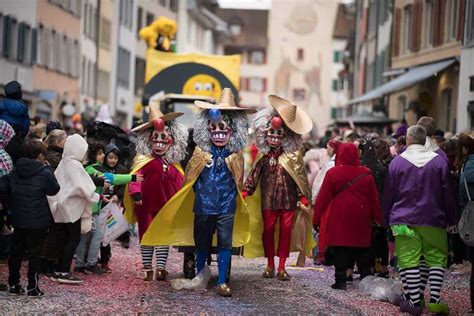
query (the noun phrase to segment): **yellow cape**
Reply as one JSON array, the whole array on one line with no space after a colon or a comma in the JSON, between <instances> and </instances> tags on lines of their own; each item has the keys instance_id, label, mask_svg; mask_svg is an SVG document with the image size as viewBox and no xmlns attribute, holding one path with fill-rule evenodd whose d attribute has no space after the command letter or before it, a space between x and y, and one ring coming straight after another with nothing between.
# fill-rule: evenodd
<instances>
[{"instance_id":1,"label":"yellow cape","mask_svg":"<svg viewBox=\"0 0 474 316\"><path fill-rule=\"evenodd\" d=\"M184 187L179 191L167 202L156 216L143 236L141 243L143 245L163 245L186 246L194 246L194 239L193 235L194 223L194 215L193 211L194 203L194 195L193 186L202 171L205 167L208 160L212 158L211 154L204 151L197 146L192 157L188 163L184 179ZM235 182L239 191L234 221L233 242L233 247L239 247L245 245L248 241L250 236L249 227L249 212L247 206L242 197L241 193L243 174L243 155L240 153L235 153L226 158L225 161L229 169L232 173Z\"/></svg>"},{"instance_id":2,"label":"yellow cape","mask_svg":"<svg viewBox=\"0 0 474 316\"><path fill-rule=\"evenodd\" d=\"M124 201L124 205L125 209L124 216L127 221L131 224L133 224L137 222L136 214L135 214L133 206L133 202L129 193L128 188L128 183L125 188ZM138 155L134 160L130 174L135 174L142 168L155 158L153 156L147 155ZM184 174L183 170L180 164L173 164L181 174Z\"/></svg>"},{"instance_id":3,"label":"yellow cape","mask_svg":"<svg viewBox=\"0 0 474 316\"><path fill-rule=\"evenodd\" d=\"M248 203L250 212L250 239L244 248L244 256L248 258L264 257L264 252L262 239L263 229L263 221L261 209L261 195L260 186L258 186L253 195L248 197L245 201ZM307 254L313 249L316 244L312 236L312 208L307 208L299 203L295 214L293 227L290 252L303 251ZM297 185L301 193L307 197L309 202L311 199L309 185L305 173L303 160L300 151L293 153L283 153L279 158L279 162L290 175ZM275 232L275 249L278 245L279 229L277 225ZM263 154L259 154L254 164L254 167L259 160L263 158Z\"/></svg>"}]
</instances>

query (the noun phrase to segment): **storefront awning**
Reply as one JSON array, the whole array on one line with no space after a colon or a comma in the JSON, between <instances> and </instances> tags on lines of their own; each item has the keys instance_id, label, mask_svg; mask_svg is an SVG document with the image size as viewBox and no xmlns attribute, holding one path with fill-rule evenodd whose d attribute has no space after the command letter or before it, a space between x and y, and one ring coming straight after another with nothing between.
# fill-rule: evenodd
<instances>
[{"instance_id":1,"label":"storefront awning","mask_svg":"<svg viewBox=\"0 0 474 316\"><path fill-rule=\"evenodd\" d=\"M427 79L450 66L457 61L455 58L450 59L438 62L410 68L407 72L392 80L361 96L353 99L348 102L348 105L350 105L368 101L382 97L387 94L395 92L409 87L419 82Z\"/></svg>"}]
</instances>

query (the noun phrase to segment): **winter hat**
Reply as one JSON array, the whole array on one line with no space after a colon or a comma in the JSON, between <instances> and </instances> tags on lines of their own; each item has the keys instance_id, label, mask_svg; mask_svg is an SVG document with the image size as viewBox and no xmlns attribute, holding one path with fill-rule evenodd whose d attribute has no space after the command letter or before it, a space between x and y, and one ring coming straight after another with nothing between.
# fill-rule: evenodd
<instances>
[{"instance_id":1,"label":"winter hat","mask_svg":"<svg viewBox=\"0 0 474 316\"><path fill-rule=\"evenodd\" d=\"M4 90L6 97L10 99L19 100L22 98L22 90L21 85L19 82L15 81L11 81L5 85Z\"/></svg>"},{"instance_id":2,"label":"winter hat","mask_svg":"<svg viewBox=\"0 0 474 316\"><path fill-rule=\"evenodd\" d=\"M110 143L106 146L105 151L105 155L106 157L109 153L114 152L119 156L120 156L120 150L114 143Z\"/></svg>"},{"instance_id":3,"label":"winter hat","mask_svg":"<svg viewBox=\"0 0 474 316\"><path fill-rule=\"evenodd\" d=\"M62 128L62 124L58 121L49 121L46 126L46 136L47 134L48 136L51 131L56 129L60 130L64 129Z\"/></svg>"}]
</instances>

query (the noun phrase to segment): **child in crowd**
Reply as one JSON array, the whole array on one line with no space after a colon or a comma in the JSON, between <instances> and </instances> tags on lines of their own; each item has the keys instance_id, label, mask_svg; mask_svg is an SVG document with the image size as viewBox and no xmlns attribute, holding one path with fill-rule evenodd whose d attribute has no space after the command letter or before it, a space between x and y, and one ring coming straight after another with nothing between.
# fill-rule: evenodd
<instances>
[{"instance_id":1,"label":"child in crowd","mask_svg":"<svg viewBox=\"0 0 474 316\"><path fill-rule=\"evenodd\" d=\"M63 226L63 235L60 239L61 243L59 246L60 255L51 280L67 284L78 284L84 281L74 276L70 271L72 261L76 248L81 240L81 233L87 233L91 228L91 203L97 203L104 197L95 192L96 187L90 177L84 169L82 163L86 156L88 144L81 136L76 134L68 137L65 144L63 156L55 172L56 177L61 187L61 189L58 194L49 200L50 207L55 221Z\"/></svg>"},{"instance_id":2,"label":"child in crowd","mask_svg":"<svg viewBox=\"0 0 474 316\"><path fill-rule=\"evenodd\" d=\"M20 270L23 257L28 257L28 278L27 295L34 297L42 296L45 294L38 288L39 274L41 267L41 255L43 244L52 221L52 215L48 204L47 195L52 196L58 193L60 188L51 168L45 162L46 146L39 141L33 139L29 139L24 142L24 147L27 158L20 158L12 172L2 179L2 192L8 191L7 203L11 211L11 218L14 229L13 238L8 264L9 268L9 278L10 294L21 295L25 292L20 283Z\"/></svg>"},{"instance_id":3,"label":"child in crowd","mask_svg":"<svg viewBox=\"0 0 474 316\"><path fill-rule=\"evenodd\" d=\"M99 216L101 208L104 206L102 202L108 203L111 201L109 192L113 192L113 186L123 185L131 181L136 181L141 182L142 177L133 175L115 175L109 171L114 170L118 163L118 155L109 156L110 166L104 160L106 154L110 154L112 151L119 152L117 147L113 144L108 145L109 151L107 151L103 143L96 143L91 146L89 154L89 161L86 167L87 173L93 177L106 178L107 185L97 187L96 192L102 194L106 197L101 201L92 205L92 216L95 223L99 223ZM100 227L96 224L92 229L90 233L82 235L80 243L76 251L76 262L75 271L84 273L101 275L111 271L107 264L109 260L106 260L104 265L106 269L97 265L100 245L103 237L103 233ZM108 253L103 253L110 258L110 248ZM113 201L118 202L117 196L115 196Z\"/></svg>"},{"instance_id":4,"label":"child in crowd","mask_svg":"<svg viewBox=\"0 0 474 316\"><path fill-rule=\"evenodd\" d=\"M121 164L121 153L118 147L115 144L111 143L107 145L105 152L105 157L103 165L106 172L113 174L114 180L108 191L111 196L111 200L116 203L121 204L123 199L125 189L124 184L131 182L141 182L144 177L140 174L133 175L127 174L128 170ZM100 248L100 263L102 268L110 274L111 270L108 264L111 257L111 248L110 244Z\"/></svg>"}]
</instances>

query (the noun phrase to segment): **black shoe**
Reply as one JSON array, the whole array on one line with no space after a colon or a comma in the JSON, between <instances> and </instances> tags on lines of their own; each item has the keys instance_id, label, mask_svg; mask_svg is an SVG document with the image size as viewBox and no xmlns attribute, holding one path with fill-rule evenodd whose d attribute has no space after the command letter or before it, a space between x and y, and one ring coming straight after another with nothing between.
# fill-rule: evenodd
<instances>
[{"instance_id":1,"label":"black shoe","mask_svg":"<svg viewBox=\"0 0 474 316\"><path fill-rule=\"evenodd\" d=\"M5 284L0 284L0 291L7 291L8 290L8 286Z\"/></svg>"},{"instance_id":2,"label":"black shoe","mask_svg":"<svg viewBox=\"0 0 474 316\"><path fill-rule=\"evenodd\" d=\"M11 295L24 295L25 293L25 291L20 284L17 284L13 286L10 286L9 293Z\"/></svg>"},{"instance_id":3,"label":"black shoe","mask_svg":"<svg viewBox=\"0 0 474 316\"><path fill-rule=\"evenodd\" d=\"M37 287L33 289L27 291L27 296L30 297L40 297L44 296L44 292L43 292Z\"/></svg>"},{"instance_id":4,"label":"black shoe","mask_svg":"<svg viewBox=\"0 0 474 316\"><path fill-rule=\"evenodd\" d=\"M336 283L332 285L331 284L331 288L337 290L347 290L347 285L344 283Z\"/></svg>"},{"instance_id":5,"label":"black shoe","mask_svg":"<svg viewBox=\"0 0 474 316\"><path fill-rule=\"evenodd\" d=\"M74 270L74 272L82 273L86 273L85 271L85 267L75 267Z\"/></svg>"},{"instance_id":6,"label":"black shoe","mask_svg":"<svg viewBox=\"0 0 474 316\"><path fill-rule=\"evenodd\" d=\"M85 269L85 273L87 274L91 274L102 275L106 273L107 271L103 269L96 264L97 265L91 266L87 266Z\"/></svg>"},{"instance_id":7,"label":"black shoe","mask_svg":"<svg viewBox=\"0 0 474 316\"><path fill-rule=\"evenodd\" d=\"M56 273L55 275L60 283L69 284L82 284L83 282L83 280L76 277L71 273L66 273L68 274L64 275L61 273Z\"/></svg>"}]
</instances>

